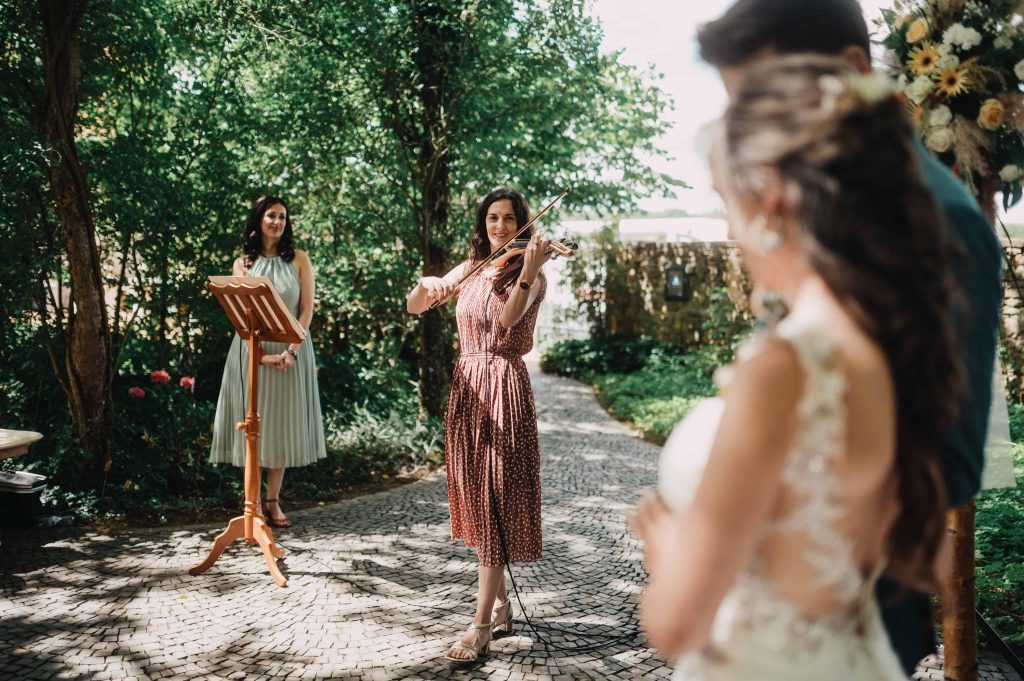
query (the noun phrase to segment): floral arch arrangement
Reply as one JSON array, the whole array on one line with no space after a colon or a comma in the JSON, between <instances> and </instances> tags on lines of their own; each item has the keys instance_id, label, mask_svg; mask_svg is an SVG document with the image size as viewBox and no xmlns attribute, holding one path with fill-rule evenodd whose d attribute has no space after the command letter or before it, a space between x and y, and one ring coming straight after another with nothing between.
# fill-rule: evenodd
<instances>
[{"instance_id":1,"label":"floral arch arrangement","mask_svg":"<svg viewBox=\"0 0 1024 681\"><path fill-rule=\"evenodd\" d=\"M892 10L884 10L881 23L888 32L881 41L886 49L885 63L897 80L917 130L927 147L959 176L985 206L993 202L995 191L1002 191L1004 209L1021 200L1024 163L1024 4L1019 0L898 0Z\"/></svg>"}]
</instances>

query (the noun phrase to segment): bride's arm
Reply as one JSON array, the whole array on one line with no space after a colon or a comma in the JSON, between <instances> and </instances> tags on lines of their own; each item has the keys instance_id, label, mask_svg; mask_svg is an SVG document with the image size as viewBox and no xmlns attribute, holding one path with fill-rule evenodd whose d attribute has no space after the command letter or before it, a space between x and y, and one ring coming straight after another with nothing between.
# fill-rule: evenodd
<instances>
[{"instance_id":1,"label":"bride's arm","mask_svg":"<svg viewBox=\"0 0 1024 681\"><path fill-rule=\"evenodd\" d=\"M641 618L651 643L668 659L705 646L720 603L750 559L777 495L783 464L795 432L797 406L805 377L792 348L781 343L772 345L738 367L725 395L725 407L704 474L691 506L679 520L670 515L660 501L649 499L642 504L633 523L646 541L645 551L650 581L641 601Z\"/></svg>"}]
</instances>

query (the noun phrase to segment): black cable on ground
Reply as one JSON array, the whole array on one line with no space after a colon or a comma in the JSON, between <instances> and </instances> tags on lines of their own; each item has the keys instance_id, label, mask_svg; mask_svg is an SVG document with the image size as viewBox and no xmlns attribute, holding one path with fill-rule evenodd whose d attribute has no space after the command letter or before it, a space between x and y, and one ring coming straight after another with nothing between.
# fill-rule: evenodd
<instances>
[{"instance_id":1,"label":"black cable on ground","mask_svg":"<svg viewBox=\"0 0 1024 681\"><path fill-rule=\"evenodd\" d=\"M489 313L489 299L484 303L484 340L485 344L484 361L486 366L485 377L485 404L488 411L485 421L487 430L486 442L488 450L486 471L491 503L490 507L497 529L503 562L511 584L510 595L514 594L526 626L543 646L563 652L577 653L595 652L620 642L633 641L640 636L639 628L633 625L630 633L618 635L608 634L591 634L587 636L575 634L569 629L551 625L535 624L527 613L511 568L505 536L495 492L492 455L493 449L493 408L491 382L491 364L493 356L490 343L491 317ZM541 631L542 629L565 635L573 635L581 639L604 639L600 642L577 646L564 646L553 641ZM630 614L630 620L634 620L637 607L636 604ZM528 306L524 315L530 311Z\"/></svg>"},{"instance_id":2,"label":"black cable on ground","mask_svg":"<svg viewBox=\"0 0 1024 681\"><path fill-rule=\"evenodd\" d=\"M984 618L979 611L976 610L976 619L985 635L988 644L999 652L1022 678L1024 678L1024 663L1017 657L1013 651Z\"/></svg>"},{"instance_id":3,"label":"black cable on ground","mask_svg":"<svg viewBox=\"0 0 1024 681\"><path fill-rule=\"evenodd\" d=\"M639 627L634 624L629 626L630 631L624 634L610 634L592 633L585 636L576 633L571 629L550 624L536 623L529 616L523 603L517 583L511 569L506 539L494 487L493 461L490 454L493 449L493 410L490 374L492 357L489 334L491 321L488 308L485 304L485 346L484 361L486 365L485 378L486 407L489 411L485 420L487 431L486 443L488 448L487 465L487 480L491 503L491 511L496 524L503 562L510 581L509 598L514 595L520 609L521 617L538 642L545 647L566 653L580 654L600 651L618 643L638 640L641 634ZM306 556L323 567L336 578L365 593L376 596L382 594L352 579L320 560L312 549L293 549L278 541L276 545L298 556ZM388 598L408 607L463 615L465 610L438 606L430 606L412 602L393 596ZM599 640L586 645L568 646L553 642L544 631L585 640ZM629 619L634 621L637 605L629 612ZM621 623L594 626L621 627ZM239 364L241 370L241 356Z\"/></svg>"}]
</instances>

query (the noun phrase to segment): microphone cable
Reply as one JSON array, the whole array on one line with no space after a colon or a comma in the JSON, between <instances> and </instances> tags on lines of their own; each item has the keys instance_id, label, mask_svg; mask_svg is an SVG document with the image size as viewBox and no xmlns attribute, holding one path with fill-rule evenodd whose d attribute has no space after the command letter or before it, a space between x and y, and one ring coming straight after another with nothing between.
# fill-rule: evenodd
<instances>
[{"instance_id":1,"label":"microphone cable","mask_svg":"<svg viewBox=\"0 0 1024 681\"><path fill-rule=\"evenodd\" d=\"M486 475L490 498L490 509L497 529L502 558L511 585L510 594L514 594L526 626L543 646L560 652L577 653L595 652L609 646L622 642L638 640L641 633L638 625L632 624L628 633L618 635L595 633L584 636L569 629L549 624L534 623L527 612L522 600L520 591L511 568L506 538L495 491L493 465L494 447L493 430L494 412L493 393L491 383L491 371L492 363L490 297L498 293L491 281L484 304L484 331L485 397L488 413L485 419L487 456ZM577 646L565 646L554 641L541 630L559 634L573 636L579 639L600 639L600 641ZM635 620L638 604L629 612L629 620ZM531 304L523 314L529 314ZM529 388L532 394L532 381Z\"/></svg>"}]
</instances>

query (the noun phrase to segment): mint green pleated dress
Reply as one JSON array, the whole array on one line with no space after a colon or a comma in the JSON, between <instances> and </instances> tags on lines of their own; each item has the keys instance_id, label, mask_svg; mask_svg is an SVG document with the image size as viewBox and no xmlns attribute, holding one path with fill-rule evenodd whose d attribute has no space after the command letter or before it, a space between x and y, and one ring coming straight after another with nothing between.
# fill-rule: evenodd
<instances>
[{"instance_id":1,"label":"mint green pleated dress","mask_svg":"<svg viewBox=\"0 0 1024 681\"><path fill-rule=\"evenodd\" d=\"M327 457L319 396L313 344L308 334L298 351L296 364L283 372L271 366L260 365L258 410L261 420L260 455L261 466L268 468L286 468L304 466ZM230 463L240 467L244 466L245 450L245 432L235 430L235 424L244 420L248 397L248 345L236 333L227 356L215 418L210 460L214 463ZM265 276L271 279L291 313L297 317L300 297L300 277L295 266L278 256L270 258L259 256L250 270L249 276ZM267 354L279 354L288 346L284 343L263 342L262 347Z\"/></svg>"}]
</instances>

